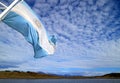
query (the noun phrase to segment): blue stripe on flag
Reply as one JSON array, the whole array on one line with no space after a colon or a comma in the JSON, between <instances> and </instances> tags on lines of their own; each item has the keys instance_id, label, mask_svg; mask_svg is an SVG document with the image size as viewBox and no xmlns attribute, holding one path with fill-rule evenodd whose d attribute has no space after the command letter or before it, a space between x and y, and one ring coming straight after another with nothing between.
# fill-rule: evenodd
<instances>
[{"instance_id":1,"label":"blue stripe on flag","mask_svg":"<svg viewBox=\"0 0 120 83\"><path fill-rule=\"evenodd\" d=\"M35 52L34 57L37 58L43 57L48 55L48 54L44 49L43 50L39 44L39 39L37 31L36 31L32 25L33 24L31 24L25 19L21 16L14 12L10 12L3 20L3 22L7 24L9 26L22 34L28 42L32 44L34 49L34 54ZM51 40L55 45L55 41L54 38L50 38L53 40Z\"/></svg>"}]
</instances>

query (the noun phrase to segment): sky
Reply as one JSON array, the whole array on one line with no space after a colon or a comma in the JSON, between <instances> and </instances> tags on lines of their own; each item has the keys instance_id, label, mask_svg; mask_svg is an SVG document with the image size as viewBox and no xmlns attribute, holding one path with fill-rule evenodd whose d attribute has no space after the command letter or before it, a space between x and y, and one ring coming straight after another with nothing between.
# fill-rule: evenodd
<instances>
[{"instance_id":1,"label":"sky","mask_svg":"<svg viewBox=\"0 0 120 83\"><path fill-rule=\"evenodd\" d=\"M120 72L120 17L120 1L118 0L25 0L28 4L38 16L39 18L42 22L44 24L45 28L50 35L54 34L57 38L57 46L55 54L51 56L47 56L42 58L34 58L34 52L31 44L29 44L21 34L13 29L2 22L0 22L0 70L10 70L31 71L49 73L61 75L80 75L87 76L102 75L108 73L116 72ZM8 4L12 1L10 0L0 0L5 2L4 3Z\"/></svg>"}]
</instances>

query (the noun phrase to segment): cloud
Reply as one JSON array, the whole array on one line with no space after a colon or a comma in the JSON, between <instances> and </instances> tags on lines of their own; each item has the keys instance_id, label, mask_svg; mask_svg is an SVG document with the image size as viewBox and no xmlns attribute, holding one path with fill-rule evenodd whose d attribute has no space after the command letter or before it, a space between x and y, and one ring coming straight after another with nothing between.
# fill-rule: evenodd
<instances>
[{"instance_id":1,"label":"cloud","mask_svg":"<svg viewBox=\"0 0 120 83\"><path fill-rule=\"evenodd\" d=\"M34 59L33 56L34 55L32 47L29 43L26 42L23 36L3 23L0 23L1 27L0 28L1 33L0 34L0 47L3 49L0 49L0 65L8 65L14 62L14 66L10 66L5 69L16 70L21 70L28 71L26 70L37 71L49 72L56 73L60 72L63 73L71 74L94 75L103 74L105 73L118 71L117 68L119 68L120 64L119 56L120 52L120 47L119 20L120 22L119 13L119 9L118 5L119 1L117 2L113 0L103 0L105 1L97 0L98 1L92 0L87 1L85 0L82 1L78 0L26 0L29 5L31 5L31 7L39 16L48 32L51 34L55 34L58 38L57 47L55 54L52 56L48 56L44 58L38 59ZM103 71L102 68L108 68L108 72L103 69ZM93 71L95 73L90 73ZM101 71L98 70L101 68ZM9 60L7 59L5 58L9 58ZM19 60L17 59L20 58ZM2 63L5 62L4 64Z\"/></svg>"},{"instance_id":2,"label":"cloud","mask_svg":"<svg viewBox=\"0 0 120 83\"><path fill-rule=\"evenodd\" d=\"M28 60L33 57L33 51L30 50L33 50L31 45L28 43L26 41L22 35L14 30L3 23L1 21L0 26L1 24L0 31L1 29L0 38L0 64L4 65L8 65L8 64L12 66L16 65L20 63L26 62L26 60Z\"/></svg>"}]
</instances>

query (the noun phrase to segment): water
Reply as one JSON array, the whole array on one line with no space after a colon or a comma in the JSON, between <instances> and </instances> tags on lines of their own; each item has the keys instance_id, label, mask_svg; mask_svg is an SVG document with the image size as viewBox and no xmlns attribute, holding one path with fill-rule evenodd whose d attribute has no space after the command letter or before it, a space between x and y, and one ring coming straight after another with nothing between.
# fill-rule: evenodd
<instances>
[{"instance_id":1,"label":"water","mask_svg":"<svg viewBox=\"0 0 120 83\"><path fill-rule=\"evenodd\" d=\"M120 79L0 79L0 83L120 83Z\"/></svg>"}]
</instances>

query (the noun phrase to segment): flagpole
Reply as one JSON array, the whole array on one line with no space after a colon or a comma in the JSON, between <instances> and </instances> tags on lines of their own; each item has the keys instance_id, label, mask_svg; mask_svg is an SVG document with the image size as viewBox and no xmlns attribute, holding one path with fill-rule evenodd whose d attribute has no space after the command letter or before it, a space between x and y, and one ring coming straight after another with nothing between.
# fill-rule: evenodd
<instances>
[{"instance_id":1,"label":"flagpole","mask_svg":"<svg viewBox=\"0 0 120 83\"><path fill-rule=\"evenodd\" d=\"M10 12L12 8L20 2L24 0L16 0L14 1L10 4L11 5L7 7L0 15L0 22L3 18L4 19L5 16Z\"/></svg>"}]
</instances>

